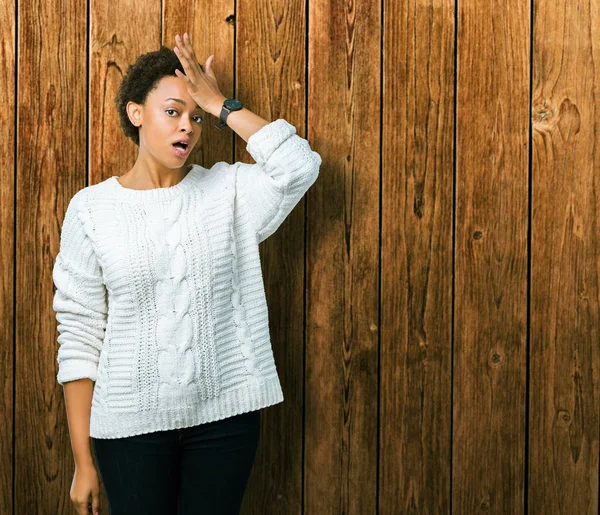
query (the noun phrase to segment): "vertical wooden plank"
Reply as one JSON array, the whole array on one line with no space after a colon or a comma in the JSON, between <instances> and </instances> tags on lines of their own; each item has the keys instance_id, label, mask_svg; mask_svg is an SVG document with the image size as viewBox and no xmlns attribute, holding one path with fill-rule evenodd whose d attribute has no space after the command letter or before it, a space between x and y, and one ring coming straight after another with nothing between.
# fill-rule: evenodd
<instances>
[{"instance_id":1,"label":"vertical wooden plank","mask_svg":"<svg viewBox=\"0 0 600 515\"><path fill-rule=\"evenodd\" d=\"M143 5L127 0L116 0L110 3L99 0L89 0L91 11L89 109L90 116L89 127L89 164L90 184L95 184L113 175L122 175L131 169L137 157L138 147L121 131L119 119L114 100L120 83L128 68L141 54L160 49L161 0L147 1Z\"/></svg>"},{"instance_id":2,"label":"vertical wooden plank","mask_svg":"<svg viewBox=\"0 0 600 515\"><path fill-rule=\"evenodd\" d=\"M599 393L599 294L598 277L600 260L598 219L600 211L598 192L600 188L600 117L598 93L600 89L600 47L597 32L600 22L600 4L591 0L576 2L563 1L549 3L535 1L534 22L534 61L532 112L533 124L533 187L531 321L531 404L530 417L529 514L559 513L598 514Z\"/></svg>"},{"instance_id":3,"label":"vertical wooden plank","mask_svg":"<svg viewBox=\"0 0 600 515\"><path fill-rule=\"evenodd\" d=\"M14 392L13 385L14 343L13 339L14 331L14 261L15 239L14 228L15 212L14 191L16 158L14 154L16 119L17 112L15 106L17 100L15 78L16 64L16 6L14 1L8 0L0 4L0 27L2 46L0 57L0 161L3 165L0 169L0 179L2 186L0 190L0 261L1 278L0 313L2 320L0 327L0 376L2 380L0 406L0 513L13 513L13 422Z\"/></svg>"},{"instance_id":4,"label":"vertical wooden plank","mask_svg":"<svg viewBox=\"0 0 600 515\"><path fill-rule=\"evenodd\" d=\"M16 335L15 432L15 513L71 513L73 509L69 496L74 469L62 388L56 381L58 366L56 362L57 332L52 303L53 293L52 264L59 249L60 229L69 200L74 193L85 185L86 137L86 2L48 2L33 0L21 0L18 5L19 30L18 39L18 101L16 235L16 305L15 328Z\"/></svg>"},{"instance_id":5,"label":"vertical wooden plank","mask_svg":"<svg viewBox=\"0 0 600 515\"><path fill-rule=\"evenodd\" d=\"M178 32L182 38L185 31L189 33L197 59L203 65L211 54L215 55L213 65L219 86L223 94L229 97L233 96L234 41L235 31L235 0L212 0L208 2L180 0L163 0L163 44L173 50L175 43L175 36ZM202 125L200 140L188 158L188 162L195 162L207 168L220 161L232 162L233 150L233 132L228 129L220 131L214 126L219 120L208 113Z\"/></svg>"},{"instance_id":6,"label":"vertical wooden plank","mask_svg":"<svg viewBox=\"0 0 600 515\"><path fill-rule=\"evenodd\" d=\"M139 55L159 48L161 19L160 0L148 1L141 9L139 4L125 0L118 0L110 4L97 0L89 0L91 21L90 40L89 111L89 184L96 184L113 175L123 175L134 165L139 149L122 131L114 100L120 83L129 65L134 63ZM109 513L104 486L101 482L101 512Z\"/></svg>"},{"instance_id":7,"label":"vertical wooden plank","mask_svg":"<svg viewBox=\"0 0 600 515\"><path fill-rule=\"evenodd\" d=\"M301 200L278 231L261 244L261 262L269 311L269 323L274 354L284 394L284 403L263 410L260 444L242 508L244 513L293 515L302 513L303 373L303 357L304 261L305 249L304 234L305 200ZM296 127L299 135L306 138L305 123L306 64L305 43L306 34L305 3L299 0L284 2L265 0L254 1L240 0L237 4L235 94L253 111L269 121L284 118ZM246 143L237 134L235 138L235 160L252 163L253 159L246 150Z\"/></svg>"},{"instance_id":8,"label":"vertical wooden plank","mask_svg":"<svg viewBox=\"0 0 600 515\"><path fill-rule=\"evenodd\" d=\"M381 514L396 513L441 514L450 512L452 310L452 214L454 111L454 17L454 0L437 0L421 5L390 0L384 6L383 144L382 148L383 176L381 299L380 472L379 509Z\"/></svg>"},{"instance_id":9,"label":"vertical wooden plank","mask_svg":"<svg viewBox=\"0 0 600 515\"><path fill-rule=\"evenodd\" d=\"M530 18L529 3L513 0L503 3L486 0L458 3L458 66L456 174L455 354L454 358L453 511L460 513L519 514L524 512L525 383L526 379L528 182Z\"/></svg>"},{"instance_id":10,"label":"vertical wooden plank","mask_svg":"<svg viewBox=\"0 0 600 515\"><path fill-rule=\"evenodd\" d=\"M349 514L376 513L377 500L378 379L379 337L379 233L380 155L381 4L379 0L351 2L335 2L312 0L309 5L309 64L308 118L309 138L323 157L320 178L308 195L307 291L305 435L304 508L306 514L344 513Z\"/></svg>"}]
</instances>

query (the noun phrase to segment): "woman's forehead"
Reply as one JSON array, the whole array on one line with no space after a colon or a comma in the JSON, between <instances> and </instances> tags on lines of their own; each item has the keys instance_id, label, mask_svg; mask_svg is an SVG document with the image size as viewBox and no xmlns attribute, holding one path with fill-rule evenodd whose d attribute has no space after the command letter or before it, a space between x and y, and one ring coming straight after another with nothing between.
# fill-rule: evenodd
<instances>
[{"instance_id":1,"label":"woman's forehead","mask_svg":"<svg viewBox=\"0 0 600 515\"><path fill-rule=\"evenodd\" d=\"M156 88L151 91L149 96L151 97L152 101L161 103L169 101L173 101L180 104L185 107L190 108L200 108L188 92L187 87L183 79L178 77L165 77L160 80Z\"/></svg>"}]
</instances>

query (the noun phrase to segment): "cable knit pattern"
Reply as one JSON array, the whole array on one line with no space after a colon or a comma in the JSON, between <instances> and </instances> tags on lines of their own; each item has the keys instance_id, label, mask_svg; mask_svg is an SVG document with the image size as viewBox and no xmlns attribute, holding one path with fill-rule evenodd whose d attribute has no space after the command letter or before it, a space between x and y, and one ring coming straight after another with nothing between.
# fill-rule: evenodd
<instances>
[{"instance_id":1,"label":"cable knit pattern","mask_svg":"<svg viewBox=\"0 0 600 515\"><path fill-rule=\"evenodd\" d=\"M249 327L246 320L246 312L241 300L241 291L239 285L239 278L237 260L236 239L234 227L236 223L232 223L230 230L231 245L233 261L231 302L234 309L234 320L236 327L236 332L240 346L241 351L245 359L245 366L249 375L249 380L257 382L261 380L261 374L256 365L250 331ZM236 221L237 179L237 167L235 171L236 178L234 184L234 199L232 208L234 215L232 220Z\"/></svg>"},{"instance_id":2,"label":"cable knit pattern","mask_svg":"<svg viewBox=\"0 0 600 515\"><path fill-rule=\"evenodd\" d=\"M181 217L182 201L180 196L162 209L150 212L147 226L149 238L154 245L156 264L156 281L155 292L157 315L156 336L158 353L159 387L158 397L163 407L169 407L177 398L182 388L186 388L196 380L195 363L192 347L193 330L190 312L190 290L187 278L188 268L184 249L181 243L187 236L186 217Z\"/></svg>"},{"instance_id":3,"label":"cable knit pattern","mask_svg":"<svg viewBox=\"0 0 600 515\"><path fill-rule=\"evenodd\" d=\"M256 164L218 162L209 169L193 164L185 177L173 187L138 190L122 187L116 176L78 191L71 199L62 225L60 247L53 270L53 280L56 287L53 304L58 324L58 384L86 377L95 382L91 409L90 436L97 438L116 438L195 425L266 407L283 401L283 394L273 357L268 324L268 315L258 245L278 228L317 178L322 159L285 119L276 119L249 137L247 148Z\"/></svg>"}]
</instances>

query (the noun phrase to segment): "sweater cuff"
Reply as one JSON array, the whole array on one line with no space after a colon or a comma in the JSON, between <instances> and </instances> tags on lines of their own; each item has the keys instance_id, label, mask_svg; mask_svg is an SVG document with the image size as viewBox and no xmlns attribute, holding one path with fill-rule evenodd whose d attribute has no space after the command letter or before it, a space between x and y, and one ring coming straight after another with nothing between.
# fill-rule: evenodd
<instances>
[{"instance_id":1,"label":"sweater cuff","mask_svg":"<svg viewBox=\"0 0 600 515\"><path fill-rule=\"evenodd\" d=\"M98 363L87 360L68 359L59 364L59 372L57 375L57 382L61 385L67 382L83 378L88 378L95 382L97 378Z\"/></svg>"},{"instance_id":2,"label":"sweater cuff","mask_svg":"<svg viewBox=\"0 0 600 515\"><path fill-rule=\"evenodd\" d=\"M295 127L284 119L281 118L269 123L250 136L247 142L246 149L257 163L263 163L269 160L271 155L284 141L297 132Z\"/></svg>"}]
</instances>

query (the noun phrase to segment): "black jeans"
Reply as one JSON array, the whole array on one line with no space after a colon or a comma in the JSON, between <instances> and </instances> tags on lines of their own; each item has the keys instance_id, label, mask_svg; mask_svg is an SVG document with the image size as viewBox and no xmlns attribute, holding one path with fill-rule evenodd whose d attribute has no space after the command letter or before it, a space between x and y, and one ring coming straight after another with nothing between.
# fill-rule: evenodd
<instances>
[{"instance_id":1,"label":"black jeans","mask_svg":"<svg viewBox=\"0 0 600 515\"><path fill-rule=\"evenodd\" d=\"M258 445L260 426L260 409L221 420L186 428L155 432L114 439L92 439L97 464L110 507L110 515L140 514L149 515L238 515Z\"/></svg>"}]
</instances>

